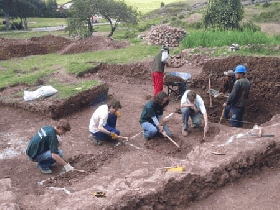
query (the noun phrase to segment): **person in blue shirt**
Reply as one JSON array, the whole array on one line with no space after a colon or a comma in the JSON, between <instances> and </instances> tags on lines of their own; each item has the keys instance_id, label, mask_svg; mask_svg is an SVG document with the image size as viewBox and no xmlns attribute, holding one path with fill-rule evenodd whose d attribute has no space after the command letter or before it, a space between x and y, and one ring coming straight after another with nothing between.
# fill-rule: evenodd
<instances>
[{"instance_id":1,"label":"person in blue shirt","mask_svg":"<svg viewBox=\"0 0 280 210\"><path fill-rule=\"evenodd\" d=\"M40 128L36 135L32 137L31 141L30 141L26 150L26 154L29 156L30 160L34 162L38 162L37 166L41 171L42 173L47 174L51 174L52 170L50 169L56 162L63 166L63 167L66 172L70 171L75 169L71 165L62 159L62 150L58 149L60 142L59 140L61 135L65 134L66 132L71 130L70 123L66 120L60 119L55 127L49 126L44 126Z\"/></svg>"},{"instance_id":2,"label":"person in blue shirt","mask_svg":"<svg viewBox=\"0 0 280 210\"><path fill-rule=\"evenodd\" d=\"M146 103L141 114L139 122L143 130L145 140L149 140L153 137L157 135L158 133L162 133L164 136L169 135L167 136L172 136L171 135L167 127L164 123L162 119L163 112L165 107L169 104L169 98L167 93L163 91L162 91L155 95L151 100Z\"/></svg>"}]
</instances>

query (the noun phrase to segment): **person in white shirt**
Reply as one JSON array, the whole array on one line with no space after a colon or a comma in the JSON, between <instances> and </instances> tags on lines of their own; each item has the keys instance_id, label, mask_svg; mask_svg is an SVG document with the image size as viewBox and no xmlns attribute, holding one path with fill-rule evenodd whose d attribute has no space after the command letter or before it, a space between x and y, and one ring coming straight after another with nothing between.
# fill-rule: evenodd
<instances>
[{"instance_id":1,"label":"person in white shirt","mask_svg":"<svg viewBox=\"0 0 280 210\"><path fill-rule=\"evenodd\" d=\"M117 117L121 115L120 114L118 110L122 107L120 103L120 101L112 100L107 104L103 105L102 105L97 108L93 114L90 120L89 128L90 134L89 139L95 141L93 142L97 145L101 145L102 141L109 140L114 140L115 142L115 146L119 146L121 144L118 140L120 133L120 131L116 129L116 125Z\"/></svg>"},{"instance_id":2,"label":"person in white shirt","mask_svg":"<svg viewBox=\"0 0 280 210\"><path fill-rule=\"evenodd\" d=\"M204 118L204 132L206 133L208 130L208 121L207 112L204 103L203 99L194 91L192 90L186 90L184 94L181 99L181 107L182 119L183 123L182 132L183 136L187 136L188 134L188 128L189 130L188 121L189 117L191 117L192 121L192 127L197 127L201 124L202 114Z\"/></svg>"}]
</instances>

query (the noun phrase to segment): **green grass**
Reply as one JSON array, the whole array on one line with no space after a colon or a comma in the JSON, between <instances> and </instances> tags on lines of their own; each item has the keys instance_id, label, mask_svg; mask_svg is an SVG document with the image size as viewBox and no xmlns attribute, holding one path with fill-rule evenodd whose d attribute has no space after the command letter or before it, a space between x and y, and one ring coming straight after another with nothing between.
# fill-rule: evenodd
<instances>
[{"instance_id":1,"label":"green grass","mask_svg":"<svg viewBox=\"0 0 280 210\"><path fill-rule=\"evenodd\" d=\"M89 80L81 82L74 84L63 84L60 82L53 80L51 80L50 83L54 88L58 90L57 96L54 98L64 99L68 98L71 96L76 95L95 86L99 85L99 82L94 80Z\"/></svg>"},{"instance_id":2,"label":"green grass","mask_svg":"<svg viewBox=\"0 0 280 210\"><path fill-rule=\"evenodd\" d=\"M0 37L2 37L8 39L28 39L34 37L40 37L51 34L55 36L61 36L67 38L69 38L68 33L64 31L60 31L46 32L41 32L23 31L10 31L8 32L0 32Z\"/></svg>"},{"instance_id":3,"label":"green grass","mask_svg":"<svg viewBox=\"0 0 280 210\"><path fill-rule=\"evenodd\" d=\"M155 55L159 51L160 47L158 46L149 46L142 44L138 44L136 45L132 45L126 48L122 49L106 51L91 52L68 55L62 55L52 54L44 55L28 56L30 57L12 59L8 61L0 61L1 70L0 81L0 88L10 85L21 83L34 84L38 78L48 77L54 72L58 69L64 69L67 73L76 75L94 67L100 63L121 64L140 61Z\"/></svg>"},{"instance_id":4,"label":"green grass","mask_svg":"<svg viewBox=\"0 0 280 210\"><path fill-rule=\"evenodd\" d=\"M205 47L215 47L228 46L234 43L238 43L239 45L256 44L265 44L280 43L275 38L267 36L267 35L261 32L243 31L244 32L232 31L225 31L227 32L219 31L196 31L187 35L186 37L181 44L181 48L191 48L200 46Z\"/></svg>"}]
</instances>

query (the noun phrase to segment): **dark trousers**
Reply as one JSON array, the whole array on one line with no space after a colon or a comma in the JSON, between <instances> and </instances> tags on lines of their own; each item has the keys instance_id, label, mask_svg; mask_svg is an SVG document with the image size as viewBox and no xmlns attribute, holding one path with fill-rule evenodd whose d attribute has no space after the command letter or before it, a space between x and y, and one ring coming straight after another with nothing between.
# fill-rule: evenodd
<instances>
[{"instance_id":1,"label":"dark trousers","mask_svg":"<svg viewBox=\"0 0 280 210\"><path fill-rule=\"evenodd\" d=\"M242 127L243 125L243 119L245 107L241 108L233 106L231 106L230 110L231 114L230 121L230 125L233 127Z\"/></svg>"}]
</instances>

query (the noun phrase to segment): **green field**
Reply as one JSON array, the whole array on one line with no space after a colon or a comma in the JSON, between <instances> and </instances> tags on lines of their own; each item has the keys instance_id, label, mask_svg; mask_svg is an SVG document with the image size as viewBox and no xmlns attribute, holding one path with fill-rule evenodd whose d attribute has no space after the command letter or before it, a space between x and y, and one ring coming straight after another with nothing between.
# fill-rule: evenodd
<instances>
[{"instance_id":1,"label":"green field","mask_svg":"<svg viewBox=\"0 0 280 210\"><path fill-rule=\"evenodd\" d=\"M144 14L153 10L160 8L161 4L162 1L165 5L168 4L176 2L180 2L182 0L152 0L154 1L146 0L124 0L128 5L132 6ZM199 2L203 2L203 0L186 0L182 2L189 2L190 4L194 4ZM69 0L57 0L58 5L59 4L63 4L69 2Z\"/></svg>"}]
</instances>

